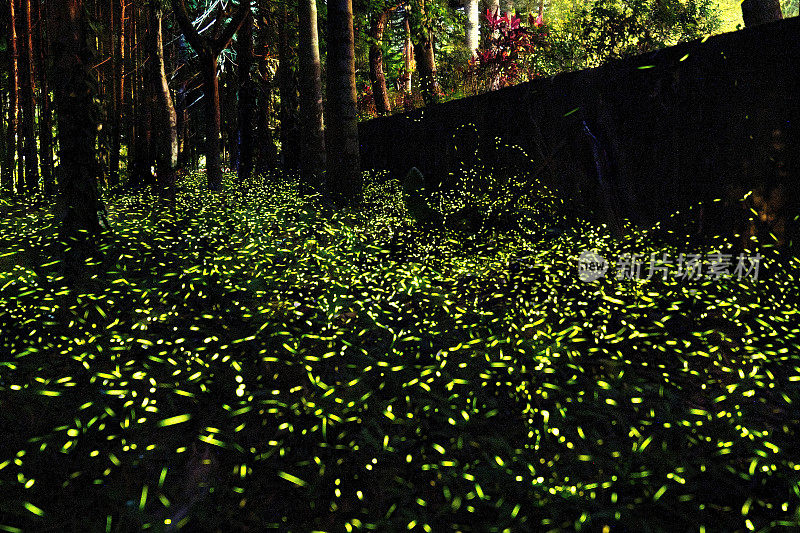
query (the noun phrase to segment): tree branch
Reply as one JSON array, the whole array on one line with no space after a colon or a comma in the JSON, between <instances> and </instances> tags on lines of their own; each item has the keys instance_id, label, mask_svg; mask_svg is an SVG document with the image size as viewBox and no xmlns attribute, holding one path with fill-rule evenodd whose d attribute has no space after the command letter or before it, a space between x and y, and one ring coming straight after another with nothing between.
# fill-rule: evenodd
<instances>
[{"instance_id":1,"label":"tree branch","mask_svg":"<svg viewBox=\"0 0 800 533\"><path fill-rule=\"evenodd\" d=\"M178 24L187 40L198 55L204 54L207 47L207 40L197 32L188 16L185 4L185 0L176 0L174 3L174 10Z\"/></svg>"},{"instance_id":2,"label":"tree branch","mask_svg":"<svg viewBox=\"0 0 800 533\"><path fill-rule=\"evenodd\" d=\"M220 37L213 42L212 54L213 53L217 55L229 45L234 35L242 25L251 8L251 0L241 0L241 2L238 10L229 24L222 33ZM180 3L183 4L184 0L180 0Z\"/></svg>"},{"instance_id":3,"label":"tree branch","mask_svg":"<svg viewBox=\"0 0 800 533\"><path fill-rule=\"evenodd\" d=\"M222 29L226 14L226 10L223 6L222 2L219 2L216 11L215 20L211 30L209 39L213 42L220 38Z\"/></svg>"}]
</instances>

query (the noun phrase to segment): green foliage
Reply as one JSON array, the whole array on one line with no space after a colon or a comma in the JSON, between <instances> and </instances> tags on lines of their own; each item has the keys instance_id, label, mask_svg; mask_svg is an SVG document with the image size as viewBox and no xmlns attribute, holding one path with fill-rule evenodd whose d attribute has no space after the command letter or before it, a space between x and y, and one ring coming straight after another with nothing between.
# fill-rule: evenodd
<instances>
[{"instance_id":1,"label":"green foliage","mask_svg":"<svg viewBox=\"0 0 800 533\"><path fill-rule=\"evenodd\" d=\"M529 69L549 74L597 66L608 61L652 51L716 32L720 28L721 20L716 3L710 0L596 0L586 5L574 6L563 11L561 17L552 22L547 48L541 53L534 55Z\"/></svg>"},{"instance_id":2,"label":"green foliage","mask_svg":"<svg viewBox=\"0 0 800 533\"><path fill-rule=\"evenodd\" d=\"M633 530L759 529L798 526L799 445L798 260L770 263L768 280L577 280L575 256L590 247L609 259L623 252L691 252L677 236L638 230L617 242L604 229L575 218L561 234L544 238L499 225L470 236L459 230L426 231L409 218L399 181L375 174L366 180L364 207L357 212L325 213L312 198L299 196L296 183L276 176L208 195L201 176L190 177L171 206L145 193L107 198L113 232L102 237L102 256L86 261L84 279L70 286L60 272L56 219L46 211L22 203L0 221L3 268L0 278L0 492L0 526L6 531L163 531L179 525L186 531L310 530L447 531L602 530L605 525ZM526 196L500 166L469 170L464 179L477 183L467 191L428 199L446 215L468 206L541 209L528 222L546 227L561 213L530 177Z\"/></svg>"},{"instance_id":3,"label":"green foliage","mask_svg":"<svg viewBox=\"0 0 800 533\"><path fill-rule=\"evenodd\" d=\"M661 48L682 41L700 37L717 29L718 22L712 3L707 0L683 2L677 0L667 1L632 0L621 3L614 0L598 0L587 15L589 22L584 27L583 36L587 44L588 55L599 60L621 58Z\"/></svg>"},{"instance_id":4,"label":"green foliage","mask_svg":"<svg viewBox=\"0 0 800 533\"><path fill-rule=\"evenodd\" d=\"M593 0L588 3L567 1L546 3L544 25L538 28L534 23L537 2L517 6L516 12L536 43L536 48L515 53L514 81L520 82L547 75L597 66L607 61L655 50L726 29L731 30L741 21L740 6L724 5L722 10L714 0ZM442 102L496 88L501 84L485 79L498 77L482 75L468 65L470 56L464 45L464 15L463 10L448 8L444 2L426 2L435 36L438 78L442 91ZM402 42L402 9L392 17L387 40L395 44L386 51L385 68L390 88L402 68L402 56L398 43ZM363 118L370 118L370 97L366 43L357 55L361 80ZM481 19L484 42L488 36L483 14ZM369 43L365 33L357 42ZM368 28L365 18L359 27Z\"/></svg>"},{"instance_id":5,"label":"green foliage","mask_svg":"<svg viewBox=\"0 0 800 533\"><path fill-rule=\"evenodd\" d=\"M476 75L492 90L507 86L520 79L526 74L530 77L531 72L524 72L523 66L527 58L533 54L537 45L545 47L548 34L547 26L542 23L536 24L532 19L527 26L520 18L510 14L501 12L492 13L488 9L484 19L482 44L475 60L470 62L476 70Z\"/></svg>"},{"instance_id":6,"label":"green foliage","mask_svg":"<svg viewBox=\"0 0 800 533\"><path fill-rule=\"evenodd\" d=\"M470 54L465 50L463 30L465 17L462 11L452 9L446 0L425 0L426 13L424 18L411 12L412 35L414 35L413 25L425 24L430 30L435 42L435 52L437 67L437 77L440 87L442 101L465 96L460 90L460 80L463 75L462 70L469 60ZM375 113L369 78L368 50L372 41L369 36L369 20L377 10L395 7L394 3L381 0L364 0L363 8L355 7L356 55L356 65L359 111L359 118L366 119L374 117ZM408 9L406 6L391 10L384 42L384 72L394 108L402 110L400 91L396 90L396 84L403 70L404 62L402 47L405 37L403 21ZM418 75L415 71L412 79L414 95L419 99L420 83Z\"/></svg>"},{"instance_id":7,"label":"green foliage","mask_svg":"<svg viewBox=\"0 0 800 533\"><path fill-rule=\"evenodd\" d=\"M786 18L800 14L800 2L797 0L782 0L780 1L783 17Z\"/></svg>"}]
</instances>

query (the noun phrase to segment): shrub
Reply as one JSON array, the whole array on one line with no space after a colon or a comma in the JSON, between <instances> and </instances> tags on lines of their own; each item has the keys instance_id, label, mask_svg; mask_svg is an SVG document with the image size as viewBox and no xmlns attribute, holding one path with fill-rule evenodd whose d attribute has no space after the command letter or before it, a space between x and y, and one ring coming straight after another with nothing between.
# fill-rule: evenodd
<instances>
[{"instance_id":1,"label":"shrub","mask_svg":"<svg viewBox=\"0 0 800 533\"><path fill-rule=\"evenodd\" d=\"M546 45L547 27L541 20L529 20L528 27L523 26L520 18L498 11L487 10L485 17L486 34L482 48L471 63L477 77L479 85L486 84L490 91L524 80L526 60L536 47Z\"/></svg>"},{"instance_id":2,"label":"shrub","mask_svg":"<svg viewBox=\"0 0 800 533\"><path fill-rule=\"evenodd\" d=\"M700 37L713 32L720 27L721 21L717 8L708 0L597 0L592 4L567 11L562 21L554 28L545 62L550 73L597 66L610 60L619 59L655 50Z\"/></svg>"}]
</instances>

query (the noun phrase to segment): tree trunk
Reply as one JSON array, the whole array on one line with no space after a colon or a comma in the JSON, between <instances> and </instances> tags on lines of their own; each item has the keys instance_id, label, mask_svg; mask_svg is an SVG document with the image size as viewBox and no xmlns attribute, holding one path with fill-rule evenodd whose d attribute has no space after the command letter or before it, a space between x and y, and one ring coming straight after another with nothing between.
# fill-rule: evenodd
<instances>
[{"instance_id":1,"label":"tree trunk","mask_svg":"<svg viewBox=\"0 0 800 533\"><path fill-rule=\"evenodd\" d=\"M178 89L176 96L177 127L179 154L178 157L178 168L184 168L188 164L189 149L188 144L189 130L187 92L188 83L185 80Z\"/></svg>"},{"instance_id":2,"label":"tree trunk","mask_svg":"<svg viewBox=\"0 0 800 533\"><path fill-rule=\"evenodd\" d=\"M152 88L156 96L156 104L153 115L156 138L154 144L156 148L157 182L160 193L169 195L173 193L178 156L177 116L170 91L166 74L163 40L163 11L151 3L150 12L151 19L150 56L152 73L151 78Z\"/></svg>"},{"instance_id":3,"label":"tree trunk","mask_svg":"<svg viewBox=\"0 0 800 533\"><path fill-rule=\"evenodd\" d=\"M213 191L219 191L222 184L221 153L221 120L219 86L217 71L218 64L216 55L208 53L203 53L200 58L204 92L204 98L206 106L206 122L205 126L206 144L206 169L209 189Z\"/></svg>"},{"instance_id":4,"label":"tree trunk","mask_svg":"<svg viewBox=\"0 0 800 533\"><path fill-rule=\"evenodd\" d=\"M40 87L40 127L39 131L40 141L40 154L43 188L46 195L50 195L54 193L53 172L54 161L53 154L52 117L49 85L47 73L47 59L51 54L48 47L50 34L45 32L45 26L49 20L46 7L42 7L42 0L35 0L38 22L37 26L38 68Z\"/></svg>"},{"instance_id":5,"label":"tree trunk","mask_svg":"<svg viewBox=\"0 0 800 533\"><path fill-rule=\"evenodd\" d=\"M282 8L281 21L278 25L279 37L279 73L278 71L280 98L280 131L282 167L289 172L299 170L301 157L300 128L298 117L298 92L296 75L291 63L293 55L289 42L288 14L285 4Z\"/></svg>"},{"instance_id":6,"label":"tree trunk","mask_svg":"<svg viewBox=\"0 0 800 533\"><path fill-rule=\"evenodd\" d=\"M120 166L122 123L122 114L124 99L124 72L123 68L125 57L125 0L111 0L113 4L112 9L112 17L115 22L111 37L113 45L113 67L114 71L112 80L113 86L112 90L113 106L114 113L111 119L111 146L109 179L111 187L120 183Z\"/></svg>"},{"instance_id":7,"label":"tree trunk","mask_svg":"<svg viewBox=\"0 0 800 533\"><path fill-rule=\"evenodd\" d=\"M304 183L319 191L326 164L321 73L321 63L319 49L316 0L299 0L299 36L300 112L302 132L301 155L301 173Z\"/></svg>"},{"instance_id":8,"label":"tree trunk","mask_svg":"<svg viewBox=\"0 0 800 533\"><path fill-rule=\"evenodd\" d=\"M412 73L414 66L414 55L413 45L411 35L410 20L410 16L407 10L404 19L404 36L405 36L403 52L404 58L404 70L402 78L402 87L404 94L404 107L407 112L413 109L412 86Z\"/></svg>"},{"instance_id":9,"label":"tree trunk","mask_svg":"<svg viewBox=\"0 0 800 533\"><path fill-rule=\"evenodd\" d=\"M99 180L101 187L109 185L109 167L110 145L109 141L110 123L108 122L110 113L109 108L111 100L107 84L108 73L113 67L110 56L106 57L107 39L101 39L99 35L95 42L96 48L95 53L97 58L102 58L93 69L94 74L97 80L97 88L98 96L102 103L99 109L101 114L100 123L96 135L96 146L100 171ZM92 20L99 21L105 21L105 2L95 0L88 5L93 6L94 15Z\"/></svg>"},{"instance_id":10,"label":"tree trunk","mask_svg":"<svg viewBox=\"0 0 800 533\"><path fill-rule=\"evenodd\" d=\"M16 29L16 0L9 0L9 24L8 45L9 67L9 116L7 134L6 163L3 173L1 187L4 191L14 192L14 169L16 164L17 146L17 140L19 125L19 78L18 55L18 43Z\"/></svg>"},{"instance_id":11,"label":"tree trunk","mask_svg":"<svg viewBox=\"0 0 800 533\"><path fill-rule=\"evenodd\" d=\"M179 169L187 166L190 161L189 134L190 136L188 106L190 103L188 100L188 88L190 81L184 78L177 91L176 98L176 105L178 117L178 122L177 127L178 131L179 151ZM178 39L177 64L177 68L181 69L187 64L186 60L189 56L187 44L184 36L180 35Z\"/></svg>"},{"instance_id":12,"label":"tree trunk","mask_svg":"<svg viewBox=\"0 0 800 533\"><path fill-rule=\"evenodd\" d=\"M352 0L328 0L328 100L327 157L327 184L334 204L340 206L352 201L357 201L361 193L362 185L361 181L356 98L355 69L355 56L353 22Z\"/></svg>"},{"instance_id":13,"label":"tree trunk","mask_svg":"<svg viewBox=\"0 0 800 533\"><path fill-rule=\"evenodd\" d=\"M369 52L370 76L371 86L377 114L384 115L391 112L391 106L387 89L383 65L383 39L388 20L389 11L382 11L373 18L370 30L371 41Z\"/></svg>"},{"instance_id":14,"label":"tree trunk","mask_svg":"<svg viewBox=\"0 0 800 533\"><path fill-rule=\"evenodd\" d=\"M480 24L478 0L466 0L465 8L467 17L466 28L466 45L471 54L472 59L477 57L477 50L480 45Z\"/></svg>"},{"instance_id":15,"label":"tree trunk","mask_svg":"<svg viewBox=\"0 0 800 533\"><path fill-rule=\"evenodd\" d=\"M260 16L257 37L257 48L260 61L258 71L260 80L263 88L258 94L258 103L256 107L258 115L257 138L259 139L258 146L257 168L259 172L263 172L270 168L277 166L278 156L274 133L272 117L274 106L274 76L272 75L268 58L269 43L275 42L275 26L269 0L259 0L258 7Z\"/></svg>"},{"instance_id":16,"label":"tree trunk","mask_svg":"<svg viewBox=\"0 0 800 533\"><path fill-rule=\"evenodd\" d=\"M36 130L35 76L31 5L31 0L21 0L23 31L22 48L24 52L22 64L22 100L24 111L22 129L24 141L25 171L25 188L28 194L33 194L37 191L39 178Z\"/></svg>"},{"instance_id":17,"label":"tree trunk","mask_svg":"<svg viewBox=\"0 0 800 533\"><path fill-rule=\"evenodd\" d=\"M238 115L238 145L239 153L238 180L243 183L250 179L253 171L254 147L253 129L255 109L254 103L255 95L255 88L251 72L253 64L253 30L254 20L251 13L246 19L240 30L238 38L237 57L239 62Z\"/></svg>"},{"instance_id":18,"label":"tree trunk","mask_svg":"<svg viewBox=\"0 0 800 533\"><path fill-rule=\"evenodd\" d=\"M82 0L61 0L51 4L53 39L53 76L58 123L60 156L59 175L62 208L64 215L62 226L62 237L73 241L75 245L69 245L68 257L85 252L93 243L93 238L101 230L99 215L104 209L99 197L97 181L98 169L94 146L96 125L93 115L95 84L90 70L92 57L88 36L89 26L85 18Z\"/></svg>"},{"instance_id":19,"label":"tree trunk","mask_svg":"<svg viewBox=\"0 0 800 533\"><path fill-rule=\"evenodd\" d=\"M223 168L227 168L232 171L238 172L240 160L239 153L238 117L237 110L238 86L238 80L235 80L234 85L235 91L232 91L228 84L224 83L220 88L221 110ZM235 116L232 120L229 113L224 113L228 110L233 109ZM227 83L231 79L225 79Z\"/></svg>"},{"instance_id":20,"label":"tree trunk","mask_svg":"<svg viewBox=\"0 0 800 533\"><path fill-rule=\"evenodd\" d=\"M743 19L745 27L749 27L760 24L783 19L779 0L744 0L741 4Z\"/></svg>"},{"instance_id":21,"label":"tree trunk","mask_svg":"<svg viewBox=\"0 0 800 533\"><path fill-rule=\"evenodd\" d=\"M278 160L278 155L275 140L274 130L271 119L273 111L273 88L269 86L264 89L259 98L259 103L256 108L258 111L258 124L257 128L259 141L258 146L258 154L256 167L259 172L263 172L270 168L274 168Z\"/></svg>"},{"instance_id":22,"label":"tree trunk","mask_svg":"<svg viewBox=\"0 0 800 533\"><path fill-rule=\"evenodd\" d=\"M136 10L135 6L131 6L131 13L127 15L127 23L122 27L126 30L124 66L124 73L130 76L124 92L123 100L125 111L125 141L127 148L126 171L129 182L133 177L135 165L135 148L137 132L137 88L136 77L132 75L136 70L137 31Z\"/></svg>"},{"instance_id":23,"label":"tree trunk","mask_svg":"<svg viewBox=\"0 0 800 533\"><path fill-rule=\"evenodd\" d=\"M151 147L152 139L152 109L153 105L149 84L143 83L138 86L135 109L134 128L135 136L132 143L131 156L130 185L134 187L148 186L154 184L154 177L152 171Z\"/></svg>"},{"instance_id":24,"label":"tree trunk","mask_svg":"<svg viewBox=\"0 0 800 533\"><path fill-rule=\"evenodd\" d=\"M152 69L151 64L146 64L147 56L147 44L150 38L149 16L142 17L142 6L134 6L132 15L136 18L134 39L144 44L145 50L138 46L134 47L140 53L131 57L134 71L135 71L138 58L140 64L145 65L142 74L135 78L134 96L135 100L134 123L135 134L132 151L132 157L133 161L130 184L134 187L150 186L154 184L154 176L152 170L153 159L152 140L152 135L154 99L154 90L150 81Z\"/></svg>"},{"instance_id":25,"label":"tree trunk","mask_svg":"<svg viewBox=\"0 0 800 533\"><path fill-rule=\"evenodd\" d=\"M217 73L217 63L219 54L227 47L249 13L251 0L242 0L236 13L230 22L223 26L224 14L220 8L212 33L216 37L210 38L199 34L188 17L184 0L175 0L173 3L177 20L183 33L200 59L207 113L206 128L206 166L209 190L220 191L222 184L222 171L220 155L221 145L220 137L222 128L221 119L219 84Z\"/></svg>"},{"instance_id":26,"label":"tree trunk","mask_svg":"<svg viewBox=\"0 0 800 533\"><path fill-rule=\"evenodd\" d=\"M3 186L4 177L6 173L7 162L7 132L6 111L6 100L5 95L7 91L7 87L4 83L0 88L0 116L0 196L2 196L4 191ZM2 58L7 66L7 58L3 57ZM5 77L6 81L9 77Z\"/></svg>"},{"instance_id":27,"label":"tree trunk","mask_svg":"<svg viewBox=\"0 0 800 533\"><path fill-rule=\"evenodd\" d=\"M412 27L416 33L414 43L414 53L421 84L423 97L426 106L437 103L439 99L436 66L433 44L424 4L425 0L413 0L412 13L414 19Z\"/></svg>"}]
</instances>

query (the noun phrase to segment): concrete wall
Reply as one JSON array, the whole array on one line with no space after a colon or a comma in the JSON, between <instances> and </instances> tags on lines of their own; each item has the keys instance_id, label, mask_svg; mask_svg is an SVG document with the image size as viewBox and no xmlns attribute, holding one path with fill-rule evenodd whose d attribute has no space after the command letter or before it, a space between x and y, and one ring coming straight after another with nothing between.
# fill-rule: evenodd
<instances>
[{"instance_id":1,"label":"concrete wall","mask_svg":"<svg viewBox=\"0 0 800 533\"><path fill-rule=\"evenodd\" d=\"M800 21L799 17L695 41L585 71L564 74L473 97L359 124L363 169L386 169L401 177L412 165L420 168L429 184L456 185L464 167L510 163L530 172L549 162L544 170L536 171L542 182L561 193L575 205L614 225L622 217L647 226L702 200L724 199L702 210L694 209L688 219L702 232L744 233L774 231L783 243L792 238L789 224L798 212L800 95ZM741 215L754 206L763 220L750 223ZM496 139L500 145L519 146L528 157L515 156L509 149L498 149ZM734 200L753 188L755 192L744 206ZM595 145L586 128L597 138Z\"/></svg>"}]
</instances>

